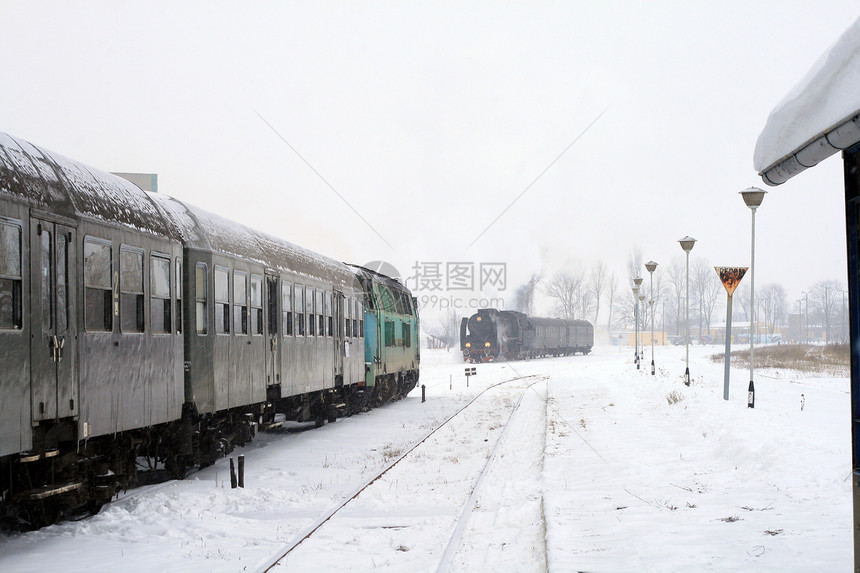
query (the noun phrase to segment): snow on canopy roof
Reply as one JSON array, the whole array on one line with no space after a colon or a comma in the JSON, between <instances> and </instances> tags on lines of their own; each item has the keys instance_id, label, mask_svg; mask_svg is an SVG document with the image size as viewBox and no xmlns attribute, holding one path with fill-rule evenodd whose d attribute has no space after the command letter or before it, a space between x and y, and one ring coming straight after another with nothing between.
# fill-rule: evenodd
<instances>
[{"instance_id":1,"label":"snow on canopy roof","mask_svg":"<svg viewBox=\"0 0 860 573\"><path fill-rule=\"evenodd\" d=\"M90 167L6 134L0 132L0 192L17 196L27 201L31 206L72 218L82 218L120 225L159 236L177 237L171 226L144 191L126 180Z\"/></svg>"},{"instance_id":2,"label":"snow on canopy roof","mask_svg":"<svg viewBox=\"0 0 860 573\"><path fill-rule=\"evenodd\" d=\"M754 167L768 185L779 185L793 176L841 150L849 147L860 141L860 18L858 18L817 62L807 74L772 111L757 142L754 154Z\"/></svg>"}]
</instances>

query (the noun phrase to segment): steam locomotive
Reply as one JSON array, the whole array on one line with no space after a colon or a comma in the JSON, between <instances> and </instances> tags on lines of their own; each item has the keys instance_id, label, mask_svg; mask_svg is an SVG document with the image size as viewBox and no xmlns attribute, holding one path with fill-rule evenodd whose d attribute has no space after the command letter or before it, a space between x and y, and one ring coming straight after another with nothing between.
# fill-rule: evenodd
<instances>
[{"instance_id":1,"label":"steam locomotive","mask_svg":"<svg viewBox=\"0 0 860 573\"><path fill-rule=\"evenodd\" d=\"M460 346L465 361L471 363L492 361L502 359L517 360L545 356L555 356L570 355L577 353L588 354L593 346L594 336L592 324L586 321L530 317L521 312L492 309L479 309L473 316L463 318L460 325Z\"/></svg>"}]
</instances>

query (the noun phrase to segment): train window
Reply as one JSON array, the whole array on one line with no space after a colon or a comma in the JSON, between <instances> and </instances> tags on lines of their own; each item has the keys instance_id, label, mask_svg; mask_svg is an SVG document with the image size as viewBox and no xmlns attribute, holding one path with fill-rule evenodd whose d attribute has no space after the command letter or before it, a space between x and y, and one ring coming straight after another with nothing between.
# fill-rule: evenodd
<instances>
[{"instance_id":1,"label":"train window","mask_svg":"<svg viewBox=\"0 0 860 573\"><path fill-rule=\"evenodd\" d=\"M315 336L316 330L316 322L314 304L315 300L314 293L314 289L309 286L306 289L306 297L305 297L307 320L308 327L307 332L307 336Z\"/></svg>"},{"instance_id":2,"label":"train window","mask_svg":"<svg viewBox=\"0 0 860 573\"><path fill-rule=\"evenodd\" d=\"M404 308L404 302L400 292L393 291L392 294L395 304L395 311L399 314L403 315L404 314L408 314L406 308Z\"/></svg>"},{"instance_id":3,"label":"train window","mask_svg":"<svg viewBox=\"0 0 860 573\"><path fill-rule=\"evenodd\" d=\"M208 316L207 312L208 306L208 269L205 263L197 262L195 269L195 315L196 331L198 335L206 335L208 332Z\"/></svg>"},{"instance_id":4,"label":"train window","mask_svg":"<svg viewBox=\"0 0 860 573\"><path fill-rule=\"evenodd\" d=\"M408 315L412 315L413 313L411 299L409 293L404 293L401 293L402 306L404 310L404 314Z\"/></svg>"},{"instance_id":5,"label":"train window","mask_svg":"<svg viewBox=\"0 0 860 573\"><path fill-rule=\"evenodd\" d=\"M361 301L357 301L357 308L359 324L359 331L357 335L360 339L364 337L364 313L363 304Z\"/></svg>"},{"instance_id":6,"label":"train window","mask_svg":"<svg viewBox=\"0 0 860 573\"><path fill-rule=\"evenodd\" d=\"M282 312L283 334L285 336L291 336L293 333L293 317L292 294L292 284L288 282L284 282L282 285Z\"/></svg>"},{"instance_id":7,"label":"train window","mask_svg":"<svg viewBox=\"0 0 860 573\"><path fill-rule=\"evenodd\" d=\"M215 291L215 330L216 334L230 334L229 271L228 269L216 266L215 271L214 283Z\"/></svg>"},{"instance_id":8,"label":"train window","mask_svg":"<svg viewBox=\"0 0 860 573\"><path fill-rule=\"evenodd\" d=\"M279 295L279 282L277 277L271 276L265 276L266 308L266 314L268 329L268 334L275 337L279 331L279 319L278 315L279 311L278 303L281 295Z\"/></svg>"},{"instance_id":9,"label":"train window","mask_svg":"<svg viewBox=\"0 0 860 573\"><path fill-rule=\"evenodd\" d=\"M304 302L304 286L296 284L295 287L295 302L296 324L296 335L301 336L305 336L305 328L304 311L305 307Z\"/></svg>"},{"instance_id":10,"label":"train window","mask_svg":"<svg viewBox=\"0 0 860 573\"><path fill-rule=\"evenodd\" d=\"M120 255L120 326L123 333L140 333L145 331L144 310L144 274L143 265L144 253L139 250L122 247Z\"/></svg>"},{"instance_id":11,"label":"train window","mask_svg":"<svg viewBox=\"0 0 860 573\"><path fill-rule=\"evenodd\" d=\"M402 325L402 338L404 347L411 347L411 324L404 322Z\"/></svg>"},{"instance_id":12,"label":"train window","mask_svg":"<svg viewBox=\"0 0 860 573\"><path fill-rule=\"evenodd\" d=\"M359 320L363 318L363 315L360 310L361 304L358 300L354 300L353 323L353 336L357 338L360 337L363 330L363 320Z\"/></svg>"},{"instance_id":13,"label":"train window","mask_svg":"<svg viewBox=\"0 0 860 573\"><path fill-rule=\"evenodd\" d=\"M324 309L324 313L326 316L326 335L330 337L333 336L333 328L332 305L332 292L325 292Z\"/></svg>"},{"instance_id":14,"label":"train window","mask_svg":"<svg viewBox=\"0 0 860 573\"><path fill-rule=\"evenodd\" d=\"M182 259L177 257L175 260L175 272L174 276L175 280L175 290L176 326L176 333L182 333L182 306L181 302L182 292Z\"/></svg>"},{"instance_id":15,"label":"train window","mask_svg":"<svg viewBox=\"0 0 860 573\"><path fill-rule=\"evenodd\" d=\"M171 332L171 304L170 281L170 259L165 257L150 255L150 301L151 329L154 334L167 334Z\"/></svg>"},{"instance_id":16,"label":"train window","mask_svg":"<svg viewBox=\"0 0 860 573\"><path fill-rule=\"evenodd\" d=\"M250 300L251 304L251 333L254 335L263 335L263 325L262 276L252 275L251 280Z\"/></svg>"},{"instance_id":17,"label":"train window","mask_svg":"<svg viewBox=\"0 0 860 573\"><path fill-rule=\"evenodd\" d=\"M323 305L324 296L324 291L320 289L316 289L315 294L315 312L317 313L318 321L318 325L317 336L325 336L325 317Z\"/></svg>"},{"instance_id":18,"label":"train window","mask_svg":"<svg viewBox=\"0 0 860 573\"><path fill-rule=\"evenodd\" d=\"M342 305L343 310L342 312L341 327L345 337L351 337L351 332L350 322L352 303L352 299L348 297L344 297Z\"/></svg>"},{"instance_id":19,"label":"train window","mask_svg":"<svg viewBox=\"0 0 860 573\"><path fill-rule=\"evenodd\" d=\"M112 249L111 244L87 238L84 243L84 275L85 297L85 326L88 331L112 331L113 324L112 299Z\"/></svg>"},{"instance_id":20,"label":"train window","mask_svg":"<svg viewBox=\"0 0 860 573\"><path fill-rule=\"evenodd\" d=\"M374 310L376 309L375 305L373 292L371 287L371 289L368 294L370 295L366 297L366 298L368 306L369 309Z\"/></svg>"},{"instance_id":21,"label":"train window","mask_svg":"<svg viewBox=\"0 0 860 573\"><path fill-rule=\"evenodd\" d=\"M384 330L385 346L389 347L391 346L395 346L395 322L386 320L384 324Z\"/></svg>"},{"instance_id":22,"label":"train window","mask_svg":"<svg viewBox=\"0 0 860 573\"><path fill-rule=\"evenodd\" d=\"M57 308L56 318L58 330L65 331L68 327L69 316L68 301L68 283L69 271L67 262L68 256L68 236L64 233L59 233L57 237Z\"/></svg>"},{"instance_id":23,"label":"train window","mask_svg":"<svg viewBox=\"0 0 860 573\"><path fill-rule=\"evenodd\" d=\"M234 327L234 333L244 335L248 334L248 325L247 276L244 272L234 271L233 279L234 307L233 305Z\"/></svg>"},{"instance_id":24,"label":"train window","mask_svg":"<svg viewBox=\"0 0 860 573\"><path fill-rule=\"evenodd\" d=\"M399 312L397 303L394 296L390 290L390 289L380 284L379 289L382 309L387 312Z\"/></svg>"},{"instance_id":25,"label":"train window","mask_svg":"<svg viewBox=\"0 0 860 573\"><path fill-rule=\"evenodd\" d=\"M0 329L12 329L19 330L23 327L22 320L22 228L19 224L0 222Z\"/></svg>"},{"instance_id":26,"label":"train window","mask_svg":"<svg viewBox=\"0 0 860 573\"><path fill-rule=\"evenodd\" d=\"M42 317L42 325L45 330L50 330L54 328L54 299L52 285L52 277L54 276L52 240L52 232L45 229L40 232L39 239L41 243L39 251L40 255L40 305Z\"/></svg>"}]
</instances>

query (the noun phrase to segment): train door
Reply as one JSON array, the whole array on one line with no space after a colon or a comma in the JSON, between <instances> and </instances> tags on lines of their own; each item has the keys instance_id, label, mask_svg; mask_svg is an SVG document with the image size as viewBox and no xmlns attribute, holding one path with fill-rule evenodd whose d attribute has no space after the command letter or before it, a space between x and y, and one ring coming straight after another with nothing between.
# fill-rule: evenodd
<instances>
[{"instance_id":1,"label":"train door","mask_svg":"<svg viewBox=\"0 0 860 573\"><path fill-rule=\"evenodd\" d=\"M334 291L333 302L333 315L334 357L334 370L335 382L340 377L341 384L348 383L344 366L344 355L349 351L345 342L344 323L344 294L338 291Z\"/></svg>"},{"instance_id":2,"label":"train door","mask_svg":"<svg viewBox=\"0 0 860 573\"><path fill-rule=\"evenodd\" d=\"M278 307L278 302L280 298L279 276L266 273L266 280L267 330L266 335L268 339L266 354L267 387L280 384L280 356L281 358L279 333L280 313Z\"/></svg>"},{"instance_id":3,"label":"train door","mask_svg":"<svg viewBox=\"0 0 860 573\"><path fill-rule=\"evenodd\" d=\"M30 221L30 259L31 279L30 308L32 320L31 355L31 389L33 422L56 419L78 415L78 385L76 367L76 271L75 242L76 228L35 218Z\"/></svg>"}]
</instances>

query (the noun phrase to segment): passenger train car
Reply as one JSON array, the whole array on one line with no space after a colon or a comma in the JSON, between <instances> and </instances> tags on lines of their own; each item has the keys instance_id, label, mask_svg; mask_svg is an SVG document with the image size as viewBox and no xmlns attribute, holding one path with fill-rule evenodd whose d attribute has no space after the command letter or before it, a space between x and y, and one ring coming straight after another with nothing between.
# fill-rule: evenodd
<instances>
[{"instance_id":1,"label":"passenger train car","mask_svg":"<svg viewBox=\"0 0 860 573\"><path fill-rule=\"evenodd\" d=\"M140 468L158 468L171 477L183 477L188 467L205 465L251 439L258 427L286 420L323 422L404 396L418 383L418 312L410 292L398 282L368 270L338 262L166 196L145 192L130 183L0 132L0 492L2 512L30 525L44 524L80 507L98 508L119 490L135 486Z\"/></svg>"},{"instance_id":2,"label":"passenger train car","mask_svg":"<svg viewBox=\"0 0 860 573\"><path fill-rule=\"evenodd\" d=\"M588 321L529 317L521 312L492 309L481 309L473 315L462 319L460 329L460 347L466 362L487 362L499 359L516 360L544 356L558 356L579 353L586 354L590 352L594 341L593 326Z\"/></svg>"}]
</instances>

